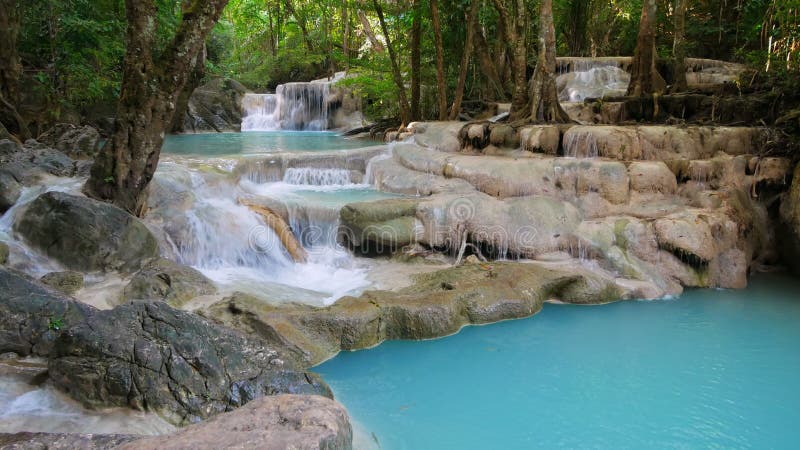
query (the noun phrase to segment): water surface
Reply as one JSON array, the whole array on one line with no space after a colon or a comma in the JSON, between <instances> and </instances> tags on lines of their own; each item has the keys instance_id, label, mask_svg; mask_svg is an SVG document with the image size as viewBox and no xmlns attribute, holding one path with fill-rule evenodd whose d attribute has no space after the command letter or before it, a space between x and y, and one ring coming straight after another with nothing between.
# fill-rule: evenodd
<instances>
[{"instance_id":1,"label":"water surface","mask_svg":"<svg viewBox=\"0 0 800 450\"><path fill-rule=\"evenodd\" d=\"M170 135L166 136L162 149L163 154L194 156L218 157L223 156L248 155L293 151L323 151L362 148L376 143L359 139L346 139L333 132L273 131L268 132L221 133Z\"/></svg>"},{"instance_id":2,"label":"water surface","mask_svg":"<svg viewBox=\"0 0 800 450\"><path fill-rule=\"evenodd\" d=\"M705 290L689 291L677 300L631 301L593 307L547 304L542 312L533 318L465 329L456 336L425 342L388 342L372 350L344 353L317 368L364 432L359 445L385 449L451 449L587 447L612 448L695 448L718 447L798 448L800 436L800 282L786 277L760 276L745 291Z\"/></svg>"}]
</instances>

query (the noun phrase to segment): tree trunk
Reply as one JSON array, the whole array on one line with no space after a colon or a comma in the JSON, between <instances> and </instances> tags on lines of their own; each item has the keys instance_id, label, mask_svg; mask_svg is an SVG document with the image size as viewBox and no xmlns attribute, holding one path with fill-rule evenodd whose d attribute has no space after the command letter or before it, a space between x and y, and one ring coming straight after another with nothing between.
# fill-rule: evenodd
<instances>
[{"instance_id":1,"label":"tree trunk","mask_svg":"<svg viewBox=\"0 0 800 450\"><path fill-rule=\"evenodd\" d=\"M408 124L410 119L410 107L405 90L405 86L401 72L398 63L397 56L392 43L381 7L378 0L373 0L373 5L378 16L382 31L386 40L386 46L389 53L393 77L396 85L401 119L403 125Z\"/></svg>"},{"instance_id":2,"label":"tree trunk","mask_svg":"<svg viewBox=\"0 0 800 450\"><path fill-rule=\"evenodd\" d=\"M436 71L437 83L438 115L439 120L446 120L447 116L447 96L444 69L444 52L442 38L438 0L430 0L430 5L431 15L434 34L434 41L436 53Z\"/></svg>"},{"instance_id":3,"label":"tree trunk","mask_svg":"<svg viewBox=\"0 0 800 450\"><path fill-rule=\"evenodd\" d=\"M152 53L156 42L157 8L152 0L126 0L127 30L123 77L114 133L109 142L97 156L84 190L89 196L107 201L133 214L141 216L146 212L147 188L156 169L165 134L171 124L177 99L187 82L205 42L206 37L214 26L228 0L194 0L184 9L181 22L173 39L157 60Z\"/></svg>"},{"instance_id":4,"label":"tree trunk","mask_svg":"<svg viewBox=\"0 0 800 450\"><path fill-rule=\"evenodd\" d=\"M383 44L377 39L371 26L365 14L362 10L358 10L357 14L362 24L363 29L369 40L372 46L373 50L379 53L383 52L384 50Z\"/></svg>"},{"instance_id":5,"label":"tree trunk","mask_svg":"<svg viewBox=\"0 0 800 450\"><path fill-rule=\"evenodd\" d=\"M566 35L569 52L569 56L584 56L586 52L587 32L588 19L590 12L591 0L570 0L568 4L568 15L566 23L567 31Z\"/></svg>"},{"instance_id":6,"label":"tree trunk","mask_svg":"<svg viewBox=\"0 0 800 450\"><path fill-rule=\"evenodd\" d=\"M636 47L632 65L631 81L627 93L629 95L636 96L649 95L663 91L666 85L665 81L658 72L656 67L655 48L656 0L644 0L642 10Z\"/></svg>"},{"instance_id":7,"label":"tree trunk","mask_svg":"<svg viewBox=\"0 0 800 450\"><path fill-rule=\"evenodd\" d=\"M513 0L516 11L516 17L512 17L510 12L503 0L492 0L499 14L499 25L504 31L511 46L512 57L511 61L513 81L512 103L509 118L515 120L525 117L528 113L527 53L526 42L526 34L527 17L524 0Z\"/></svg>"},{"instance_id":8,"label":"tree trunk","mask_svg":"<svg viewBox=\"0 0 800 450\"><path fill-rule=\"evenodd\" d=\"M345 62L344 68L345 72L349 71L350 65L350 54L349 56L350 49L349 45L350 25L348 13L348 5L346 0L343 0L342 3L341 18L343 26L343 31L342 46L343 54Z\"/></svg>"},{"instance_id":9,"label":"tree trunk","mask_svg":"<svg viewBox=\"0 0 800 450\"><path fill-rule=\"evenodd\" d=\"M539 46L538 59L535 71L530 84L530 96L531 102L530 119L536 122L555 122L562 123L569 122L570 118L562 108L558 100L558 95L555 78L556 66L556 49L555 34L552 7L552 0L540 0Z\"/></svg>"},{"instance_id":10,"label":"tree trunk","mask_svg":"<svg viewBox=\"0 0 800 450\"><path fill-rule=\"evenodd\" d=\"M420 112L421 82L421 20L422 11L421 10L421 0L414 0L412 7L412 25L410 45L411 55L410 61L411 67L411 103L410 120L418 120L422 119Z\"/></svg>"},{"instance_id":11,"label":"tree trunk","mask_svg":"<svg viewBox=\"0 0 800 450\"><path fill-rule=\"evenodd\" d=\"M205 45L198 55L197 60L184 88L181 92L176 102L175 112L173 116L172 124L170 128L172 133L180 133L186 131L184 128L185 118L188 108L189 101L196 88L200 86L205 76L205 70L206 50Z\"/></svg>"},{"instance_id":12,"label":"tree trunk","mask_svg":"<svg viewBox=\"0 0 800 450\"><path fill-rule=\"evenodd\" d=\"M675 0L674 15L673 71L673 81L672 92L682 92L688 90L686 62L685 22L685 18L687 7L687 0Z\"/></svg>"},{"instance_id":13,"label":"tree trunk","mask_svg":"<svg viewBox=\"0 0 800 450\"><path fill-rule=\"evenodd\" d=\"M470 7L466 17L467 29L465 44L459 71L459 75L453 102L451 106L448 118L450 120L456 120L459 114L463 97L473 44L474 36L474 29L476 25L476 21L479 4L479 0L471 0Z\"/></svg>"},{"instance_id":14,"label":"tree trunk","mask_svg":"<svg viewBox=\"0 0 800 450\"><path fill-rule=\"evenodd\" d=\"M482 30L478 29L475 35L475 50L481 70L485 77L487 83L489 84L493 94L491 100L506 100L508 97L508 93L497 70L497 66L492 59L486 38L483 34Z\"/></svg>"},{"instance_id":15,"label":"tree trunk","mask_svg":"<svg viewBox=\"0 0 800 450\"><path fill-rule=\"evenodd\" d=\"M16 0L0 0L0 121L9 132L17 137L22 141L30 137L30 133L25 122L20 116L16 108L20 103L19 83L22 72L22 67L17 49L17 42L21 24L19 11Z\"/></svg>"}]
</instances>

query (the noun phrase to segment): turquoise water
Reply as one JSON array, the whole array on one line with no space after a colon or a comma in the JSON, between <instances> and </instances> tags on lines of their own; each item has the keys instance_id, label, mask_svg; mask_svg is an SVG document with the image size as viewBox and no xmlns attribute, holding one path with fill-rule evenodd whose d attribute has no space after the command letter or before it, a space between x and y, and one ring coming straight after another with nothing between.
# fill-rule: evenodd
<instances>
[{"instance_id":1,"label":"turquoise water","mask_svg":"<svg viewBox=\"0 0 800 450\"><path fill-rule=\"evenodd\" d=\"M456 336L426 342L388 342L372 350L345 353L314 369L321 373L357 423L366 430L368 444L387 450L412 449L500 449L569 447L612 448L800 448L800 281L778 276L760 276L744 291L701 290L688 292L677 300L633 301L590 307L549 304L534 318L465 329Z\"/></svg>"},{"instance_id":2,"label":"turquoise water","mask_svg":"<svg viewBox=\"0 0 800 450\"><path fill-rule=\"evenodd\" d=\"M375 142L358 139L347 139L331 132L300 132L275 131L268 132L223 133L168 135L165 140L161 150L166 154L216 157L223 156L246 155L270 153L289 151L304 151L337 150L360 148L375 144Z\"/></svg>"}]
</instances>

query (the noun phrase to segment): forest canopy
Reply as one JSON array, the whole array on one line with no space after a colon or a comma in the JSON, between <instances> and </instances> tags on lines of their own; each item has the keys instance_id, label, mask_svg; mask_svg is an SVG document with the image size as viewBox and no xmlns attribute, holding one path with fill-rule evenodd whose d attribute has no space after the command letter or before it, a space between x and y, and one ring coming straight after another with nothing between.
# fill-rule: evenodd
<instances>
[{"instance_id":1,"label":"forest canopy","mask_svg":"<svg viewBox=\"0 0 800 450\"><path fill-rule=\"evenodd\" d=\"M538 1L476 0L476 17L470 19L470 0L355 1L351 0L231 0L206 43L206 75L234 78L254 90L265 91L287 81L303 81L332 75L336 71L348 70L354 76L346 81L372 100L365 108L374 116L392 116L398 114L390 51L394 52L402 81L422 88L417 116L432 117L436 111L436 83L443 83L450 101L457 86L469 27L472 31L471 48L464 88L469 99L510 101L513 87L512 47L496 7L507 3L514 18L524 20L528 73L536 63ZM125 8L123 0L32 0L18 3L21 19L18 48L24 69L26 96L36 98L24 103L49 105L40 112L43 121L58 120L60 115L112 102L119 93L125 47ZM799 0L702 0L689 3L685 20L687 56L741 62L776 75L800 70L800 40ZM558 56L595 56L632 55L636 44L642 0L553 0L553 8ZM656 54L664 59L672 55L674 2L658 0ZM155 0L158 7L158 34L161 45L169 41L181 18L180 0ZM437 80L437 41L441 44L443 80ZM376 6L385 18L382 25ZM439 20L432 20L436 10Z\"/></svg>"}]
</instances>

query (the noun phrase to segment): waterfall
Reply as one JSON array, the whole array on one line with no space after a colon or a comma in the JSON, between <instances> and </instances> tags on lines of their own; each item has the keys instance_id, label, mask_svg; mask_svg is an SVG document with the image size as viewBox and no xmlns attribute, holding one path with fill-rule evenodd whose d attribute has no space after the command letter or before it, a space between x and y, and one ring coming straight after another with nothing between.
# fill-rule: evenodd
<instances>
[{"instance_id":1,"label":"waterfall","mask_svg":"<svg viewBox=\"0 0 800 450\"><path fill-rule=\"evenodd\" d=\"M148 223L162 225L169 244L176 250L177 261L197 268L214 281L224 292L237 290L257 295L269 292L270 301L300 301L318 305L329 304L345 294L355 292L369 284L365 271L354 263L351 256L336 244L340 204L326 199L327 192L359 185L313 185L309 183L343 181L350 171L336 174L325 169L287 169L283 179L262 180L261 184L244 177L237 182L215 173L203 173L175 163L162 163L156 172L155 183L179 184L188 197L168 195L173 190L164 190L166 198L153 197L155 207L148 215ZM308 252L309 260L304 265L293 262L275 233L258 214L238 202L238 198L247 198L271 208L285 219ZM290 184L291 180L310 184Z\"/></svg>"},{"instance_id":2,"label":"waterfall","mask_svg":"<svg viewBox=\"0 0 800 450\"><path fill-rule=\"evenodd\" d=\"M242 107L244 114L242 125L242 131L304 130L311 131L322 131L329 128L331 104L330 88L331 82L294 82L277 86L276 94L257 94L249 93L245 94L242 100Z\"/></svg>"},{"instance_id":3,"label":"waterfall","mask_svg":"<svg viewBox=\"0 0 800 450\"><path fill-rule=\"evenodd\" d=\"M305 168L288 168L284 176L283 181L288 184L297 185L324 186L340 186L353 184L350 171L345 169L327 169Z\"/></svg>"},{"instance_id":4,"label":"waterfall","mask_svg":"<svg viewBox=\"0 0 800 450\"><path fill-rule=\"evenodd\" d=\"M255 94L249 93L244 95L242 102L242 108L245 112L242 123L242 131L251 131L274 130L280 128L280 119L278 113L278 96L275 94Z\"/></svg>"},{"instance_id":5,"label":"waterfall","mask_svg":"<svg viewBox=\"0 0 800 450\"><path fill-rule=\"evenodd\" d=\"M584 71L576 71L562 74L557 77L557 84L559 92L559 100L563 102L581 102L588 98L601 98L605 96L619 96L624 95L630 82L630 74L615 66L601 66L590 68Z\"/></svg>"}]
</instances>

